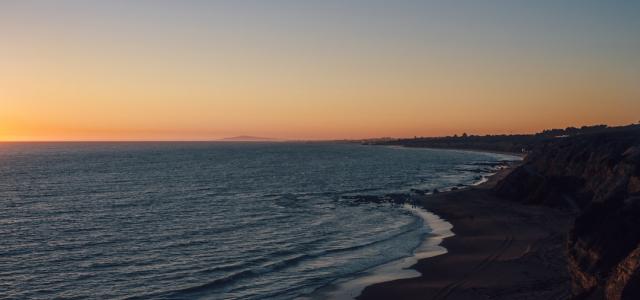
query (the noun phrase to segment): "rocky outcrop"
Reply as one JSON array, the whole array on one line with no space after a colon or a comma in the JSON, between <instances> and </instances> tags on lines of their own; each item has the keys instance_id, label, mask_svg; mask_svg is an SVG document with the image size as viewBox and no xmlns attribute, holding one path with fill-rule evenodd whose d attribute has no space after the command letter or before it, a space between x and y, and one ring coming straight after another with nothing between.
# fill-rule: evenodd
<instances>
[{"instance_id":1,"label":"rocky outcrop","mask_svg":"<svg viewBox=\"0 0 640 300\"><path fill-rule=\"evenodd\" d=\"M620 263L616 267L610 277L605 286L605 294L608 299L618 299L629 298L638 299L640 294L638 283L640 280L640 245Z\"/></svg>"},{"instance_id":2,"label":"rocky outcrop","mask_svg":"<svg viewBox=\"0 0 640 300\"><path fill-rule=\"evenodd\" d=\"M598 133L557 139L543 143L534 148L521 166L496 185L495 192L505 198L529 204L552 206L576 211L578 216L567 238L567 257L573 292L576 298L640 299L640 127L632 126Z\"/></svg>"}]
</instances>

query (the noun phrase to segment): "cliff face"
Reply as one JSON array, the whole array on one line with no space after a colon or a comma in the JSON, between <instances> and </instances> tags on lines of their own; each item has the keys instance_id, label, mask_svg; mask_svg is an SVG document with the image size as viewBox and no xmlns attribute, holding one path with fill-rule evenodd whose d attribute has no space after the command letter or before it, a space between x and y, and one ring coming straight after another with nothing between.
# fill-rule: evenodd
<instances>
[{"instance_id":1,"label":"cliff face","mask_svg":"<svg viewBox=\"0 0 640 300\"><path fill-rule=\"evenodd\" d=\"M602 133L561 138L538 145L526 158L525 162L496 186L496 193L505 198L530 204L545 205L575 210L578 216L567 238L567 255L574 294L577 298L640 299L640 128L633 126Z\"/></svg>"}]
</instances>

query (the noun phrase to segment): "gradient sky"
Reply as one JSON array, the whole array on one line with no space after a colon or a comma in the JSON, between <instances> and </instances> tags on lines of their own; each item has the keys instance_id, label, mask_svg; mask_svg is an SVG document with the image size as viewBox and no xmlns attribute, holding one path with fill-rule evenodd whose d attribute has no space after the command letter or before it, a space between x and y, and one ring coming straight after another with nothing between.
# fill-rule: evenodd
<instances>
[{"instance_id":1,"label":"gradient sky","mask_svg":"<svg viewBox=\"0 0 640 300\"><path fill-rule=\"evenodd\" d=\"M466 132L475 134L533 132L546 128L605 123L616 125L640 122L640 1L563 1L559 0L451 1L241 1L4 1L0 1L0 140L202 140L241 135L296 139L364 138L386 136L433 136Z\"/></svg>"}]
</instances>

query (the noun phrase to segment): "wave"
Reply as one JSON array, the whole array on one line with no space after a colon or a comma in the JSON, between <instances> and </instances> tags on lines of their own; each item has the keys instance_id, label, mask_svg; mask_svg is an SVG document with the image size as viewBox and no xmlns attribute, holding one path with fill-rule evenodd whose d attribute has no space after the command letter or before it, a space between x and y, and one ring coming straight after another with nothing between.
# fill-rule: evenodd
<instances>
[{"instance_id":1,"label":"wave","mask_svg":"<svg viewBox=\"0 0 640 300\"><path fill-rule=\"evenodd\" d=\"M389 241L406 234L414 232L420 228L419 226L411 226L413 227L382 239L347 247L337 248L319 251L312 253L296 255L292 257L282 260L264 265L258 268L242 270L226 276L201 285L165 292L161 294L147 295L129 299L139 299L161 297L166 297L171 299L180 298L189 298L194 297L200 294L210 294L211 292L245 279L250 278L285 269L305 261L333 254L345 252L355 251L369 247ZM284 250L271 254L283 254L290 253L295 251ZM212 272L218 270L222 270L222 268L212 268ZM414 224L421 222L418 218ZM266 260L265 257L259 260Z\"/></svg>"},{"instance_id":2,"label":"wave","mask_svg":"<svg viewBox=\"0 0 640 300\"><path fill-rule=\"evenodd\" d=\"M409 210L422 220L425 229L431 229L427 238L422 240L421 244L414 249L411 256L392 260L373 267L362 272L353 273L348 277L340 278L329 284L316 289L313 293L296 298L298 299L355 299L362 291L367 286L377 283L409 278L420 276L420 273L410 267L418 262L418 260L443 254L448 251L439 245L443 239L455 235L451 230L453 226L445 220L434 214L420 208L405 205L404 207Z\"/></svg>"}]
</instances>

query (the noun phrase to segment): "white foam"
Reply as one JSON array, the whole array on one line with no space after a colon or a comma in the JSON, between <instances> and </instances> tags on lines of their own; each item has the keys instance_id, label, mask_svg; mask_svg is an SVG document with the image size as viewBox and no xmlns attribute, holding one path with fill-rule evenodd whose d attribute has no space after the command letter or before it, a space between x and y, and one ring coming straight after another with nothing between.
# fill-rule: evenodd
<instances>
[{"instance_id":1,"label":"white foam","mask_svg":"<svg viewBox=\"0 0 640 300\"><path fill-rule=\"evenodd\" d=\"M487 175L482 175L480 180L476 181L477 182L472 183L472 186L477 186L482 184L488 181L488 178L496 174L497 173L490 173Z\"/></svg>"},{"instance_id":2,"label":"white foam","mask_svg":"<svg viewBox=\"0 0 640 300\"><path fill-rule=\"evenodd\" d=\"M412 212L423 220L424 227L429 233L428 237L415 249L412 256L395 260L379 266L374 267L356 275L358 277L338 280L327 286L319 289L309 296L301 297L297 299L331 299L342 300L353 299L361 294L365 287L373 284L395 280L411 278L422 276L419 272L409 268L422 259L444 254L448 251L440 245L443 239L454 235L451 230L453 226L449 223L436 215L425 210L405 203L404 207Z\"/></svg>"}]
</instances>

